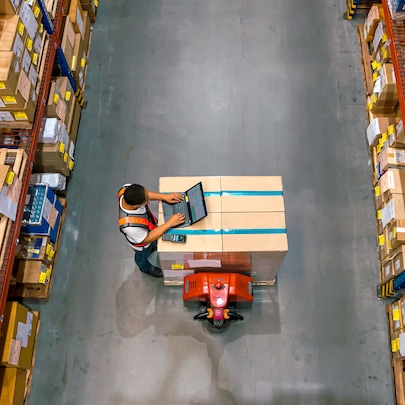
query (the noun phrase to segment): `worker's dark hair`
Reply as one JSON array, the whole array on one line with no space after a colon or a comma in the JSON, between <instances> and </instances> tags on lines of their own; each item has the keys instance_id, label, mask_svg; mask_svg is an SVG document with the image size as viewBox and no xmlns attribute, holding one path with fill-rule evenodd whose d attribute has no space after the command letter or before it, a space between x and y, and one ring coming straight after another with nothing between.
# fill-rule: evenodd
<instances>
[{"instance_id":1,"label":"worker's dark hair","mask_svg":"<svg viewBox=\"0 0 405 405\"><path fill-rule=\"evenodd\" d=\"M140 185L136 184L131 184L133 185L128 186L125 191L123 196L126 203L132 205L140 205L146 202L147 197L146 196L146 191L144 187Z\"/></svg>"}]
</instances>

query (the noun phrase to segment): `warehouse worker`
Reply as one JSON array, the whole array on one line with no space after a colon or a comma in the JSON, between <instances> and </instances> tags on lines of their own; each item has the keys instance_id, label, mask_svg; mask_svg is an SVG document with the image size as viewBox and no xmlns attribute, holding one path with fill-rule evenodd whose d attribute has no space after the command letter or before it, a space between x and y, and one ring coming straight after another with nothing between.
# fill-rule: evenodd
<instances>
[{"instance_id":1,"label":"warehouse worker","mask_svg":"<svg viewBox=\"0 0 405 405\"><path fill-rule=\"evenodd\" d=\"M157 239L171 228L182 224L185 220L184 214L175 214L166 222L158 227L156 218L148 207L148 200L160 200L169 203L175 203L181 201L183 196L178 193L163 194L149 191L143 186L136 184L124 184L118 192L119 218L119 228L126 238L128 242L135 251L135 261L141 271L153 277L163 277L161 269L152 265L148 260L150 256L157 248Z\"/></svg>"}]
</instances>

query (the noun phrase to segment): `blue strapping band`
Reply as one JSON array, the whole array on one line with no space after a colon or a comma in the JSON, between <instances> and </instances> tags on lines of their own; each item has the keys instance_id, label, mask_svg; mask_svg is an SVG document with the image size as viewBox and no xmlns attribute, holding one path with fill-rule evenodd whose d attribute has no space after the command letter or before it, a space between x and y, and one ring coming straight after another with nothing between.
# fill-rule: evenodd
<instances>
[{"instance_id":1,"label":"blue strapping band","mask_svg":"<svg viewBox=\"0 0 405 405\"><path fill-rule=\"evenodd\" d=\"M280 191L254 191L242 190L238 191L230 190L223 190L222 193L223 196L283 196L283 191L279 190Z\"/></svg>"},{"instance_id":2,"label":"blue strapping band","mask_svg":"<svg viewBox=\"0 0 405 405\"><path fill-rule=\"evenodd\" d=\"M176 229L171 229L166 232L168 234L195 235L193 236L200 235L211 235L234 234L246 235L273 234L286 234L286 228L264 228L242 229L216 229L200 230L181 228Z\"/></svg>"}]
</instances>

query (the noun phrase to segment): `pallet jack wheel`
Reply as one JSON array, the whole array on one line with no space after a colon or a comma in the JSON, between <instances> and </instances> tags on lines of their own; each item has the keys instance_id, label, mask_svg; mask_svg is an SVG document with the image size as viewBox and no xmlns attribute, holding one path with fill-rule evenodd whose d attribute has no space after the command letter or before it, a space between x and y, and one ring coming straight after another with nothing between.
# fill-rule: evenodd
<instances>
[{"instance_id":1,"label":"pallet jack wheel","mask_svg":"<svg viewBox=\"0 0 405 405\"><path fill-rule=\"evenodd\" d=\"M231 324L230 320L219 321L222 323L217 325L214 323L218 321L213 321L209 319L207 319L203 321L204 327L211 333L217 334L222 333L229 328L230 324Z\"/></svg>"}]
</instances>

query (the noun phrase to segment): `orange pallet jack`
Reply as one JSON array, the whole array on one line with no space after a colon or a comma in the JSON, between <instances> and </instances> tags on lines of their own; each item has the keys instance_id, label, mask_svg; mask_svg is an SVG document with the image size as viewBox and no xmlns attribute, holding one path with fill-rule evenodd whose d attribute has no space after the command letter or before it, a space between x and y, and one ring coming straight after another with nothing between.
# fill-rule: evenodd
<instances>
[{"instance_id":1,"label":"orange pallet jack","mask_svg":"<svg viewBox=\"0 0 405 405\"><path fill-rule=\"evenodd\" d=\"M232 320L244 320L243 316L237 313L237 308L246 307L250 307L253 301L253 279L247 275L232 273L210 273L202 272L186 276L184 280L183 291L183 299L186 307L197 303L199 307L194 319L203 321L208 330L213 333L222 333L229 325Z\"/></svg>"}]
</instances>

